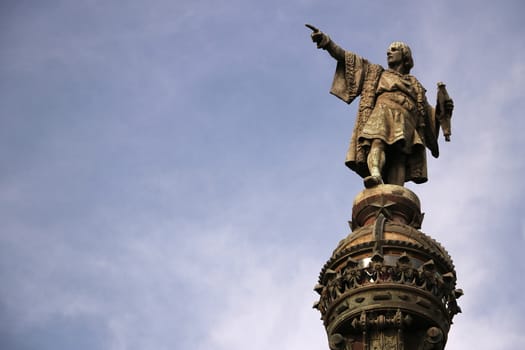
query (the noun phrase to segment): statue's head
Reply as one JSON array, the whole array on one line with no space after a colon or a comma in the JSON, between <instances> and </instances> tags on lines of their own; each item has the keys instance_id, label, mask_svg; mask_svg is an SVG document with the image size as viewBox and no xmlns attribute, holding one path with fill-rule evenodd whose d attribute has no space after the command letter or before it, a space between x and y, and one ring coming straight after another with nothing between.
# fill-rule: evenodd
<instances>
[{"instance_id":1,"label":"statue's head","mask_svg":"<svg viewBox=\"0 0 525 350\"><path fill-rule=\"evenodd\" d=\"M402 42L393 42L389 47L387 57L389 65L391 64L391 60L390 55L395 52L400 52L401 56L402 63L406 73L409 73L412 68L414 64L411 52L411 50L407 44Z\"/></svg>"}]
</instances>

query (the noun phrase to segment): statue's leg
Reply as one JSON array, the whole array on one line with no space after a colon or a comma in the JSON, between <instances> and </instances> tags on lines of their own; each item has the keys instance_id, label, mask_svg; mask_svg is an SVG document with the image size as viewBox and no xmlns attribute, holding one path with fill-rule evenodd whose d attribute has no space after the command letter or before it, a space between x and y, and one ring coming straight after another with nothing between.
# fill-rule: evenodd
<instances>
[{"instance_id":1,"label":"statue's leg","mask_svg":"<svg viewBox=\"0 0 525 350\"><path fill-rule=\"evenodd\" d=\"M373 139L370 150L367 159L367 163L371 176L364 179L365 187L369 188L377 185L383 183L381 174L385 163L385 144L382 140L378 139Z\"/></svg>"},{"instance_id":2,"label":"statue's leg","mask_svg":"<svg viewBox=\"0 0 525 350\"><path fill-rule=\"evenodd\" d=\"M407 159L406 155L400 151L393 152L389 159L389 165L387 171L386 178L386 182L390 184L394 184L396 185L403 186L405 182L406 170L406 159Z\"/></svg>"}]
</instances>

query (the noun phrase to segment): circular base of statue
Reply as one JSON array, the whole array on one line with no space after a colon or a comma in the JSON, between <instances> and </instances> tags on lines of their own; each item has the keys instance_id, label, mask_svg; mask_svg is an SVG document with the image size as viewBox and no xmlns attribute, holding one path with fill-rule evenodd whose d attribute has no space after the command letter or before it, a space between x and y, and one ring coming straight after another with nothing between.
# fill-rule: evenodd
<instances>
[{"instance_id":1,"label":"circular base of statue","mask_svg":"<svg viewBox=\"0 0 525 350\"><path fill-rule=\"evenodd\" d=\"M353 205L351 226L352 230L361 227L372 224L376 221L377 217L381 214L390 221L399 223L411 226L417 229L421 227L423 216L421 212L419 199L415 193L402 186L387 184L383 184L362 191L355 197Z\"/></svg>"}]
</instances>

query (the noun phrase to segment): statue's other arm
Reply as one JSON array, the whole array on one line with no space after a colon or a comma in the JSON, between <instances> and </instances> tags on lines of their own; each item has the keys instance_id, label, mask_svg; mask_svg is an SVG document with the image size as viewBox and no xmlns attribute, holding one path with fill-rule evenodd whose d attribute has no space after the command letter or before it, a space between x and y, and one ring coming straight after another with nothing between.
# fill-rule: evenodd
<instances>
[{"instance_id":1,"label":"statue's other arm","mask_svg":"<svg viewBox=\"0 0 525 350\"><path fill-rule=\"evenodd\" d=\"M311 35L312 41L317 44L317 48L326 50L332 57L338 61L344 62L345 58L345 50L332 41L328 35L322 32L317 28L309 24L305 25L313 31Z\"/></svg>"}]
</instances>

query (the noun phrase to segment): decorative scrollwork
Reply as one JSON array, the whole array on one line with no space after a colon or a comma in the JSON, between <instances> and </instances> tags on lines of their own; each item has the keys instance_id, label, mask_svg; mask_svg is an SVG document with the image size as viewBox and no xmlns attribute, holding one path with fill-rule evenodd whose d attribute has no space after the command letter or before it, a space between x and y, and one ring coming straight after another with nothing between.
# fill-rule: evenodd
<instances>
[{"instance_id":1,"label":"decorative scrollwork","mask_svg":"<svg viewBox=\"0 0 525 350\"><path fill-rule=\"evenodd\" d=\"M461 290L455 289L456 279L453 270L444 274L439 273L433 260L428 260L416 269L408 255L404 252L393 265L386 264L383 255L375 253L366 267L360 266L356 260L349 257L340 272L330 269L325 270L322 282L313 289L320 294L320 300L313 306L325 314L331 304L337 300L344 294L352 290L373 284L390 283L396 283L408 285L430 293L440 301L446 309L450 319L461 311L456 301L462 294Z\"/></svg>"}]
</instances>

